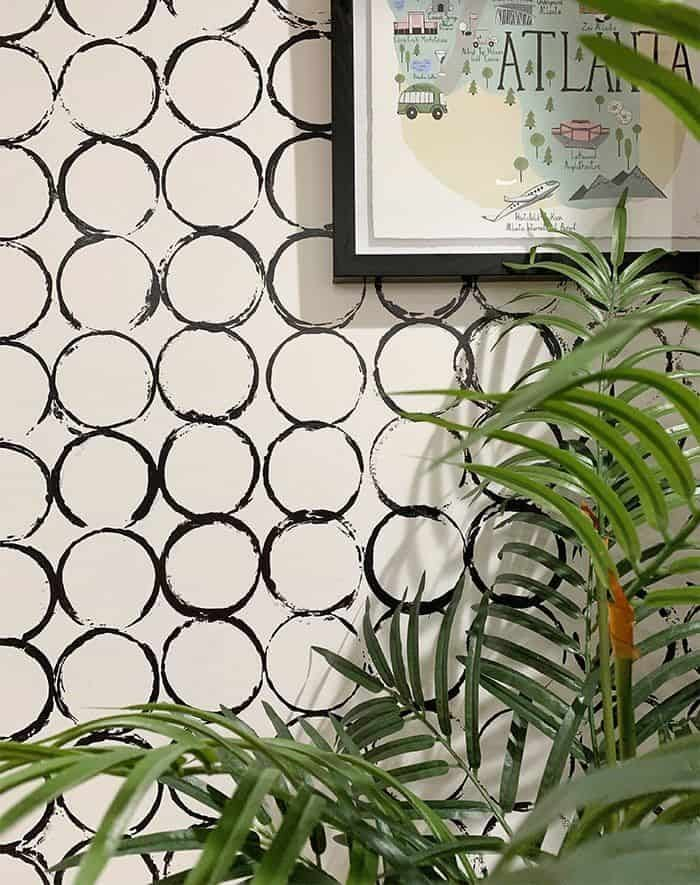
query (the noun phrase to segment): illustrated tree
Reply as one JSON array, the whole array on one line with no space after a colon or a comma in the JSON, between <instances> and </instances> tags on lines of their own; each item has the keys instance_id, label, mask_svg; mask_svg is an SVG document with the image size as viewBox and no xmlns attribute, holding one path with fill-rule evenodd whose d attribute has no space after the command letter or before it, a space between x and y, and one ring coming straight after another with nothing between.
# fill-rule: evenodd
<instances>
[{"instance_id":1,"label":"illustrated tree","mask_svg":"<svg viewBox=\"0 0 700 885\"><path fill-rule=\"evenodd\" d=\"M462 72L467 78L471 73L471 68L470 63L467 59L464 64L463 67Z\"/></svg>"},{"instance_id":2,"label":"illustrated tree","mask_svg":"<svg viewBox=\"0 0 700 885\"><path fill-rule=\"evenodd\" d=\"M636 142L639 143L639 138L643 128L639 123L633 124L632 130L635 136Z\"/></svg>"},{"instance_id":3,"label":"illustrated tree","mask_svg":"<svg viewBox=\"0 0 700 885\"><path fill-rule=\"evenodd\" d=\"M551 148L547 145L544 156L544 163L548 166L552 164L553 160Z\"/></svg>"},{"instance_id":4,"label":"illustrated tree","mask_svg":"<svg viewBox=\"0 0 700 885\"><path fill-rule=\"evenodd\" d=\"M624 150L627 166L627 170L630 171L631 160L633 148L632 141L630 138L626 138L624 142Z\"/></svg>"},{"instance_id":5,"label":"illustrated tree","mask_svg":"<svg viewBox=\"0 0 700 885\"><path fill-rule=\"evenodd\" d=\"M530 137L530 142L535 149L536 154L536 158L539 159L539 151L541 147L545 144L545 136L538 132L536 132Z\"/></svg>"},{"instance_id":6,"label":"illustrated tree","mask_svg":"<svg viewBox=\"0 0 700 885\"><path fill-rule=\"evenodd\" d=\"M525 126L530 130L535 129L536 122L534 113L531 109L526 115Z\"/></svg>"},{"instance_id":7,"label":"illustrated tree","mask_svg":"<svg viewBox=\"0 0 700 885\"><path fill-rule=\"evenodd\" d=\"M486 83L488 89L489 80L495 75L493 69L489 67L485 67L482 71L482 75Z\"/></svg>"},{"instance_id":8,"label":"illustrated tree","mask_svg":"<svg viewBox=\"0 0 700 885\"><path fill-rule=\"evenodd\" d=\"M525 71L526 75L531 76L534 72L534 65L532 59L529 59L526 64Z\"/></svg>"},{"instance_id":9,"label":"illustrated tree","mask_svg":"<svg viewBox=\"0 0 700 885\"><path fill-rule=\"evenodd\" d=\"M469 88L469 93L473 96L477 94L478 90L477 84L475 80L472 80L470 85Z\"/></svg>"},{"instance_id":10,"label":"illustrated tree","mask_svg":"<svg viewBox=\"0 0 700 885\"><path fill-rule=\"evenodd\" d=\"M406 79L405 75L400 72L396 74L394 79L397 84L399 92L401 92L401 88Z\"/></svg>"},{"instance_id":11,"label":"illustrated tree","mask_svg":"<svg viewBox=\"0 0 700 885\"><path fill-rule=\"evenodd\" d=\"M553 81L556 77L556 73L553 69L549 69L545 72L545 76L548 82L550 89Z\"/></svg>"},{"instance_id":12,"label":"illustrated tree","mask_svg":"<svg viewBox=\"0 0 700 885\"><path fill-rule=\"evenodd\" d=\"M511 108L516 102L516 97L514 92L512 88L509 88L505 99L505 103Z\"/></svg>"},{"instance_id":13,"label":"illustrated tree","mask_svg":"<svg viewBox=\"0 0 700 885\"><path fill-rule=\"evenodd\" d=\"M595 99L595 103L597 104L599 113L600 114L602 110L602 106L604 105L605 101L605 97L601 95L597 95Z\"/></svg>"},{"instance_id":14,"label":"illustrated tree","mask_svg":"<svg viewBox=\"0 0 700 885\"><path fill-rule=\"evenodd\" d=\"M552 97L550 96L547 100L545 107L545 108L548 112L552 112L554 109L554 102Z\"/></svg>"},{"instance_id":15,"label":"illustrated tree","mask_svg":"<svg viewBox=\"0 0 700 885\"><path fill-rule=\"evenodd\" d=\"M618 157L619 159L622 155L622 144L624 137L624 133L621 128L617 128L615 132L615 137L617 141Z\"/></svg>"},{"instance_id":16,"label":"illustrated tree","mask_svg":"<svg viewBox=\"0 0 700 885\"><path fill-rule=\"evenodd\" d=\"M403 66L406 49L406 47L405 43L401 43L399 46L401 65L402 63Z\"/></svg>"},{"instance_id":17,"label":"illustrated tree","mask_svg":"<svg viewBox=\"0 0 700 885\"><path fill-rule=\"evenodd\" d=\"M523 181L523 175L525 171L529 168L529 161L524 157L520 156L515 159L513 164L515 169L519 172L520 183L524 182Z\"/></svg>"},{"instance_id":18,"label":"illustrated tree","mask_svg":"<svg viewBox=\"0 0 700 885\"><path fill-rule=\"evenodd\" d=\"M581 46L579 45L576 52L575 56L575 60L579 63L583 61L583 51Z\"/></svg>"},{"instance_id":19,"label":"illustrated tree","mask_svg":"<svg viewBox=\"0 0 700 885\"><path fill-rule=\"evenodd\" d=\"M420 55L420 46L417 42L416 44L413 53L416 58Z\"/></svg>"}]
</instances>

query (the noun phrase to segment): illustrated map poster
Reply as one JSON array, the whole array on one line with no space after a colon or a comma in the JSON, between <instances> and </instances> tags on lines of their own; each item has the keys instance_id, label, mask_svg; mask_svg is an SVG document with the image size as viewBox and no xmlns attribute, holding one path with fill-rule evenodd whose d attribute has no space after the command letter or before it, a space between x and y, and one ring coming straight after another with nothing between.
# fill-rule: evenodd
<instances>
[{"instance_id":1,"label":"illustrated map poster","mask_svg":"<svg viewBox=\"0 0 700 885\"><path fill-rule=\"evenodd\" d=\"M620 80L577 42L581 33L608 35L647 54L694 83L700 75L699 56L674 39L611 19L570 0L374 0L355 5L355 66L356 104L364 118L356 127L358 187L365 197L357 228L358 251L521 251L546 234L539 210L543 207L556 223L606 242L611 208L626 189L631 206L631 251L662 245L693 252L700 249L700 147L659 101Z\"/></svg>"}]
</instances>

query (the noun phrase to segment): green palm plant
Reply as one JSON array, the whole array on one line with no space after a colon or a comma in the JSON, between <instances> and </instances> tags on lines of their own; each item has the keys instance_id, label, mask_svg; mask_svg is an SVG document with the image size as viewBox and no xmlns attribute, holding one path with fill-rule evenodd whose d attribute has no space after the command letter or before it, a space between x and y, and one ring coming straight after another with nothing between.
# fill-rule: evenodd
<instances>
[{"instance_id":1,"label":"green palm plant","mask_svg":"<svg viewBox=\"0 0 700 885\"><path fill-rule=\"evenodd\" d=\"M559 327L577 337L577 345L561 360L532 366L507 392L447 390L449 397L487 405L483 419L470 426L421 414L412 417L460 432L464 442L450 457L464 467L464 449L471 451L469 470L480 479L474 493L505 488L522 506L503 511L503 525L548 529L565 541L571 556L557 558L540 547L508 541L524 568L500 576L478 604L463 642L457 632L469 588L461 580L443 612L434 648L420 631L424 582L413 599L393 611L386 643L375 632L368 605L361 628L367 660L364 667L319 648L328 663L358 688L350 709L329 720L332 736L302 719L300 737L267 705L273 737L259 736L228 709L215 712L168 704L143 705L28 743L0 743L0 795L21 793L0 817L0 833L59 796L105 773L115 778L114 798L87 850L60 865L79 868L74 885L94 884L113 858L125 855L186 852L192 866L160 880L168 885L211 885L232 881L269 885L285 882L358 885L476 881L485 874L476 857L486 855L493 885L582 885L608 879L622 885L691 885L700 875L700 724L687 712L700 697L700 653L691 653L654 663L659 651L700 634L700 624L690 618L635 639L635 625L649 624L656 608L700 603L700 590L687 581L698 568L700 413L691 370L657 372L648 366L661 355L700 355L692 346L640 345L643 331L683 325L700 330L700 299L691 280L659 268L667 254L658 248L624 265L627 216L624 198L616 209L610 259L589 240L566 230L571 246L552 240L545 248L565 258L539 260L536 248L521 270L553 270L578 286L577 291L536 288L517 297L544 306L510 323ZM208 808L211 824L126 838L129 825L144 794L156 781ZM483 778L482 695L493 697L510 712L511 726L496 796ZM517 808L528 735L535 733L549 743L533 809L514 833L512 812ZM75 746L87 733L131 729L154 737L155 749L103 745ZM470 784L468 798L424 801L415 790L453 772ZM503 606L494 591L499 582L513 585L533 599L529 610ZM567 433L556 447L523 430L534 422L558 424ZM450 688L451 647L462 644L460 700ZM498 463L478 458L498 443L511 449ZM498 633L502 622L521 630L520 643ZM343 854L340 875L327 860L331 845ZM562 783L569 760L587 774ZM533 577L544 564L558 579L550 584ZM545 603L558 611L557 623L542 618ZM556 834L562 815L569 821L564 837ZM432 686L426 686L425 660L432 668ZM553 652L534 650L544 640Z\"/></svg>"}]
</instances>

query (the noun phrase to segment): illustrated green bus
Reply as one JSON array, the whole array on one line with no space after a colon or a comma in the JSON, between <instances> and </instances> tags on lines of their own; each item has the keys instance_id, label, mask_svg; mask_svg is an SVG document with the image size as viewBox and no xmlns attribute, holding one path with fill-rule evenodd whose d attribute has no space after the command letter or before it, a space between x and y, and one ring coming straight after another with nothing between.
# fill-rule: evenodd
<instances>
[{"instance_id":1,"label":"illustrated green bus","mask_svg":"<svg viewBox=\"0 0 700 885\"><path fill-rule=\"evenodd\" d=\"M431 114L435 120L440 120L448 111L444 96L435 85L424 83L418 83L410 86L400 94L398 104L398 114L407 116L411 121L421 114Z\"/></svg>"}]
</instances>

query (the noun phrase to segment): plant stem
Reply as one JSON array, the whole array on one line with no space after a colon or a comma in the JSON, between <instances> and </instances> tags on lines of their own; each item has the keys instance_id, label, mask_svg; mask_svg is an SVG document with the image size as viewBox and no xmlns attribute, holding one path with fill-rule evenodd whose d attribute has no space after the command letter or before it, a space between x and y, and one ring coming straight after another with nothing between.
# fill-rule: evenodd
<instances>
[{"instance_id":1,"label":"plant stem","mask_svg":"<svg viewBox=\"0 0 700 885\"><path fill-rule=\"evenodd\" d=\"M620 756L622 760L633 758L636 754L636 733L634 709L631 696L632 684L632 660L615 656L615 671L617 706L619 733L619 744Z\"/></svg>"},{"instance_id":2,"label":"plant stem","mask_svg":"<svg viewBox=\"0 0 700 885\"><path fill-rule=\"evenodd\" d=\"M584 645L585 667L585 678L588 678L593 669L592 642L592 613L594 602L594 583L595 577L592 563L589 562L589 567L587 583L587 600L585 612L585 638ZM594 705L592 699L587 705L587 714L594 765L596 769L600 767L599 743L596 726Z\"/></svg>"},{"instance_id":3,"label":"plant stem","mask_svg":"<svg viewBox=\"0 0 700 885\"><path fill-rule=\"evenodd\" d=\"M486 804L509 838L513 837L513 832L500 808L490 795L475 773L465 762L453 748L450 741L431 723L422 711L414 709L415 716L426 727L430 730L437 740L445 749L475 787Z\"/></svg>"},{"instance_id":4,"label":"plant stem","mask_svg":"<svg viewBox=\"0 0 700 885\"><path fill-rule=\"evenodd\" d=\"M598 580L596 583L597 591L598 625L599 641L599 663L600 681L603 709L603 724L606 761L609 766L614 766L617 762L612 693L610 641L609 628L607 590Z\"/></svg>"}]
</instances>

